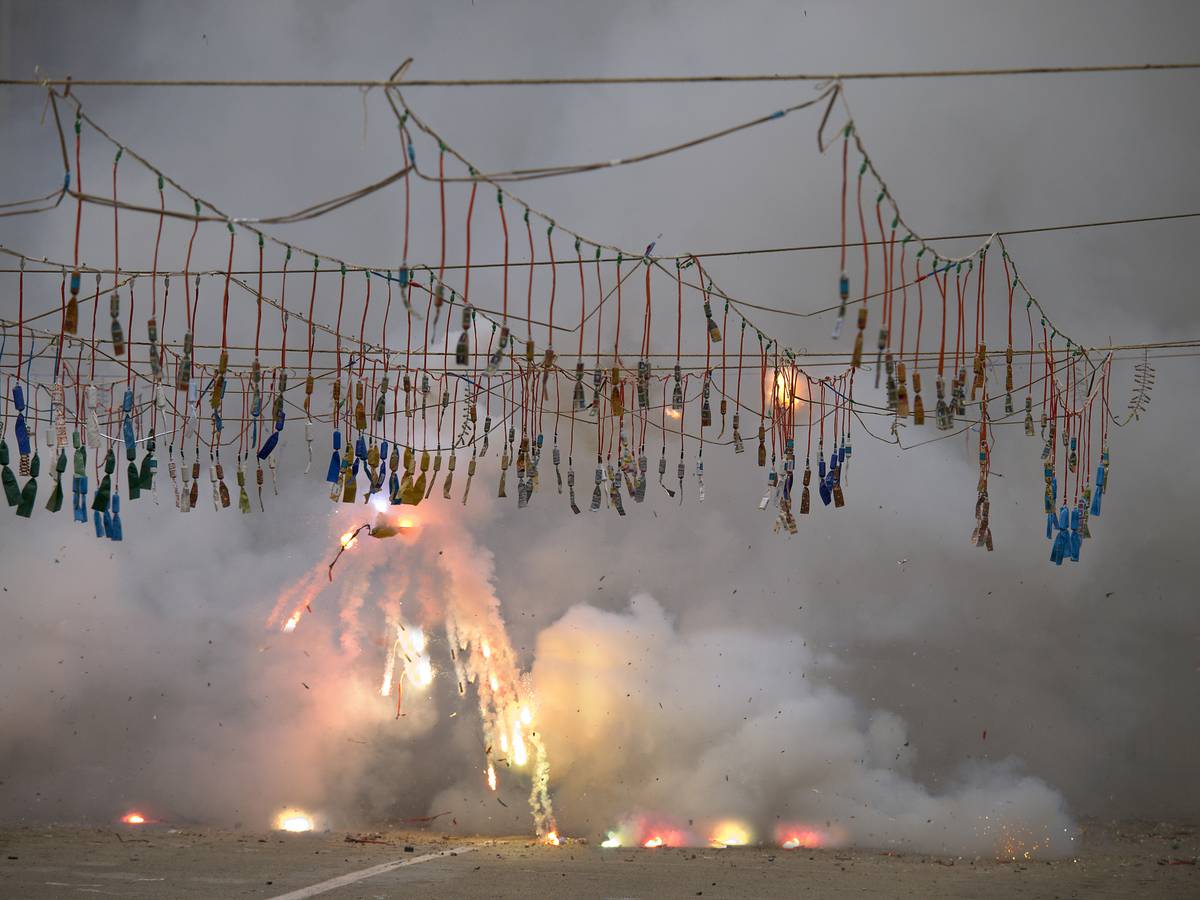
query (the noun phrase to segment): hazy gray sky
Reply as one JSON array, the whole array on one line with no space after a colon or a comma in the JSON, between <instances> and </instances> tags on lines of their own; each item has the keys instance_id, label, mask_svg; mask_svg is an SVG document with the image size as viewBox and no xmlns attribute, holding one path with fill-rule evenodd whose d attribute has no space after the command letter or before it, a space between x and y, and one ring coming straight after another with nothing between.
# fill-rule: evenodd
<instances>
[{"instance_id":1,"label":"hazy gray sky","mask_svg":"<svg viewBox=\"0 0 1200 900\"><path fill-rule=\"evenodd\" d=\"M1142 423L1112 434L1112 489L1079 565L1054 569L1043 533L1040 442L1006 432L997 439L992 496L993 555L968 547L975 497L974 443L961 439L902 453L856 433L848 509L814 514L791 540L771 534L771 514L757 511L762 472L726 450L706 457L709 500L680 509L658 494L627 517L574 515L549 491L526 510L489 503L495 471L461 525L495 555L496 583L515 641L529 663L538 633L580 602L619 612L639 590L653 595L682 637L744 628L778 653L768 635L796 635L829 660L818 676L864 710L887 709L906 720L916 778L936 790L967 760L1020 760L1020 769L1061 790L1075 815L1195 816L1200 796L1194 773L1200 657L1194 529L1197 360L1162 359L1151 411ZM6 75L154 78L382 78L411 55L410 77L671 74L1093 64L1192 60L1200 12L1190 3L836 3L446 3L0 3L0 69ZM294 694L294 669L263 661L261 624L276 590L329 552L322 485L301 478L303 448L294 422L269 514L248 517L126 506L126 544L100 544L65 514L2 525L6 621L0 636L0 770L0 816L101 814L153 783L254 780L273 733L305 741L305 699ZM932 235L1200 210L1193 163L1200 127L1191 113L1198 74L1172 73L853 82L846 89L862 137L914 229ZM277 214L361 185L399 166L394 125L380 92L79 88L86 110L121 139L233 215ZM661 233L660 253L832 241L836 235L837 159L817 153L815 111L646 165L519 186L515 192L573 230L638 249ZM810 84L410 90L406 99L463 154L489 169L611 158L686 138L811 97ZM1016 237L1008 243L1028 283L1058 323L1087 344L1196 337L1193 255L1200 225L1187 221ZM837 252L722 259L709 267L726 291L774 305L808 309L835 299ZM44 98L33 88L0 88L0 194L6 199L46 192L62 176L52 128L38 125ZM347 260L399 261L400 196L393 188L334 216L274 233ZM72 218L65 209L45 218L0 220L0 242L37 255L68 257ZM827 347L830 322L764 316L761 322L791 346ZM122 217L122 262L149 263L154 222ZM108 219L86 210L84 259L109 263ZM436 208L425 194L411 257L430 260L436 249ZM112 154L95 139L85 145L84 178L101 190ZM418 806L462 776L450 762L409 790ZM459 261L465 190L454 193L450 258ZM151 177L123 163L129 194L153 197ZM1113 403L1122 407L1131 387L1128 361L1115 367ZM387 753L362 765L390 766L408 750L392 735ZM436 729L418 737L428 753L449 743ZM186 231L167 231L172 259L181 257ZM214 266L224 247L215 237L198 250ZM1 307L11 317L16 298L8 275ZM468 733L446 757L476 753ZM373 808L413 813L402 796ZM498 259L497 243L480 238L482 259ZM967 252L970 241L938 245L947 256ZM249 760L235 779L225 759ZM195 815L217 813L193 797Z\"/></svg>"}]
</instances>

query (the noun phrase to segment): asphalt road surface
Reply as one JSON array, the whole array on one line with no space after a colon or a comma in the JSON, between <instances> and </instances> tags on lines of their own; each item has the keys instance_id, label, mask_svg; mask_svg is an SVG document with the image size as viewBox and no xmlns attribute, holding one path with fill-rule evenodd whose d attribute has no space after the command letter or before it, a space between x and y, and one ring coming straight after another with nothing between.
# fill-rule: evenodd
<instances>
[{"instance_id":1,"label":"asphalt road surface","mask_svg":"<svg viewBox=\"0 0 1200 900\"><path fill-rule=\"evenodd\" d=\"M894 854L873 850L793 850L752 847L722 849L602 849L594 844L570 842L560 847L541 846L525 838L476 838L416 832L365 836L376 843L351 843L344 832L298 834L256 833L165 825L88 827L39 825L0 827L0 899L19 900L119 897L128 900L223 900L227 898L263 898L267 900L378 900L413 897L464 898L609 898L616 900L672 898L978 898L1200 898L1200 827L1157 823L1124 823L1086 827L1076 856L1064 859L1007 861Z\"/></svg>"}]
</instances>

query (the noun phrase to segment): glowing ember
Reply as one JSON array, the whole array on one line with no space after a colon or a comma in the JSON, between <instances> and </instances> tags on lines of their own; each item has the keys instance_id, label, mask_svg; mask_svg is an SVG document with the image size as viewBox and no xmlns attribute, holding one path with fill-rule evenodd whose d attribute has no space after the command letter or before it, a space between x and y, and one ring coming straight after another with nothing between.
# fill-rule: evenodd
<instances>
[{"instance_id":1,"label":"glowing ember","mask_svg":"<svg viewBox=\"0 0 1200 900\"><path fill-rule=\"evenodd\" d=\"M131 825L139 825L144 824L146 820L143 815L136 811L125 814L121 819L124 824Z\"/></svg>"},{"instance_id":2,"label":"glowing ember","mask_svg":"<svg viewBox=\"0 0 1200 900\"><path fill-rule=\"evenodd\" d=\"M615 831L608 831L606 839L599 845L604 848L617 848L621 847L621 842Z\"/></svg>"},{"instance_id":3,"label":"glowing ember","mask_svg":"<svg viewBox=\"0 0 1200 900\"><path fill-rule=\"evenodd\" d=\"M350 549L358 542L354 532L346 532L340 537L339 541L343 549Z\"/></svg>"},{"instance_id":4,"label":"glowing ember","mask_svg":"<svg viewBox=\"0 0 1200 900\"><path fill-rule=\"evenodd\" d=\"M644 842L643 846L646 848L655 848L664 846L664 840L659 836L654 836Z\"/></svg>"},{"instance_id":5,"label":"glowing ember","mask_svg":"<svg viewBox=\"0 0 1200 900\"><path fill-rule=\"evenodd\" d=\"M710 845L719 848L731 846L743 846L751 842L751 834L746 824L733 820L720 822L715 828L710 839Z\"/></svg>"},{"instance_id":6,"label":"glowing ember","mask_svg":"<svg viewBox=\"0 0 1200 900\"><path fill-rule=\"evenodd\" d=\"M287 809L277 815L274 827L278 830L296 833L312 831L315 827L313 817L303 811L294 809Z\"/></svg>"}]
</instances>

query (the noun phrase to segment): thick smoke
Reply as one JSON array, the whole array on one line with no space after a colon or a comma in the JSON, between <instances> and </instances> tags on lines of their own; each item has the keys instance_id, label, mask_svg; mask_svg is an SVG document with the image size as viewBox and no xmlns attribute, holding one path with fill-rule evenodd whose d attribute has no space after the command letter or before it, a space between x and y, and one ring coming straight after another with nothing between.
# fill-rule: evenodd
<instances>
[{"instance_id":1,"label":"thick smoke","mask_svg":"<svg viewBox=\"0 0 1200 900\"><path fill-rule=\"evenodd\" d=\"M1002 851L1009 840L1065 852L1075 835L1061 796L1037 779L1021 775L1012 762L965 766L932 791L912 778L916 752L903 719L885 710L865 710L828 684L825 675L839 661L813 652L800 634L731 627L701 629L682 635L656 600L640 593L623 613L577 605L538 637L534 674L565 829L591 832L631 821L644 823L623 833L624 840L640 843L664 828L680 832L693 842L708 842L714 825L731 817L749 822L756 838L770 840L782 826L814 832L822 844L851 844L943 853L989 853Z\"/></svg>"}]
</instances>

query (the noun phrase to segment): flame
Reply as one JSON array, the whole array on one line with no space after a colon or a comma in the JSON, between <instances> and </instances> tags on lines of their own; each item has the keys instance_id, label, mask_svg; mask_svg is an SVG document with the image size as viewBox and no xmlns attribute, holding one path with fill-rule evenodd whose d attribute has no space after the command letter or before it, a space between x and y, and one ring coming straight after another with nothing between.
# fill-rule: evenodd
<instances>
[{"instance_id":1,"label":"flame","mask_svg":"<svg viewBox=\"0 0 1200 900\"><path fill-rule=\"evenodd\" d=\"M493 792L496 791L497 785L497 780L494 766L489 762L487 770L487 782L489 787Z\"/></svg>"},{"instance_id":2,"label":"flame","mask_svg":"<svg viewBox=\"0 0 1200 900\"><path fill-rule=\"evenodd\" d=\"M403 517L398 522L398 527L405 530L413 528L416 526L416 521L408 517Z\"/></svg>"},{"instance_id":3,"label":"flame","mask_svg":"<svg viewBox=\"0 0 1200 900\"><path fill-rule=\"evenodd\" d=\"M275 829L295 833L312 831L315 827L313 817L304 811L296 809L286 809L276 816L274 825Z\"/></svg>"},{"instance_id":4,"label":"flame","mask_svg":"<svg viewBox=\"0 0 1200 900\"><path fill-rule=\"evenodd\" d=\"M481 651L484 659L490 659L491 655L491 648L489 643L486 639L481 642Z\"/></svg>"},{"instance_id":5,"label":"flame","mask_svg":"<svg viewBox=\"0 0 1200 900\"><path fill-rule=\"evenodd\" d=\"M621 841L616 832L608 830L606 839L599 845L603 848L617 848L621 847Z\"/></svg>"},{"instance_id":6,"label":"flame","mask_svg":"<svg viewBox=\"0 0 1200 900\"><path fill-rule=\"evenodd\" d=\"M347 550L356 545L358 539L352 531L343 534L339 539L342 548Z\"/></svg>"},{"instance_id":7,"label":"flame","mask_svg":"<svg viewBox=\"0 0 1200 900\"><path fill-rule=\"evenodd\" d=\"M527 761L527 752L525 743L522 735L519 726L515 726L513 736L513 751L514 763L518 766L524 766Z\"/></svg>"},{"instance_id":8,"label":"flame","mask_svg":"<svg viewBox=\"0 0 1200 900\"><path fill-rule=\"evenodd\" d=\"M140 812L132 811L123 816L121 820L124 824L131 825L140 825L146 822L145 818Z\"/></svg>"},{"instance_id":9,"label":"flame","mask_svg":"<svg viewBox=\"0 0 1200 900\"><path fill-rule=\"evenodd\" d=\"M428 642L422 627L406 627L402 621L393 621L396 637L388 651L380 692L382 696L390 696L393 684L396 680L395 669L398 658L403 658L403 666L399 678L401 685L406 676L411 684L419 688L428 687L432 682L435 674L430 657L426 653Z\"/></svg>"},{"instance_id":10,"label":"flame","mask_svg":"<svg viewBox=\"0 0 1200 900\"><path fill-rule=\"evenodd\" d=\"M734 820L727 820L720 823L714 828L710 840L710 846L721 848L731 846L743 846L751 842L752 837L749 829L744 823Z\"/></svg>"},{"instance_id":11,"label":"flame","mask_svg":"<svg viewBox=\"0 0 1200 900\"><path fill-rule=\"evenodd\" d=\"M520 719L522 724L527 726L531 724L532 720L532 713L527 705L521 707Z\"/></svg>"},{"instance_id":12,"label":"flame","mask_svg":"<svg viewBox=\"0 0 1200 900\"><path fill-rule=\"evenodd\" d=\"M677 421L682 418L682 410L669 407L665 409L666 416Z\"/></svg>"},{"instance_id":13,"label":"flame","mask_svg":"<svg viewBox=\"0 0 1200 900\"><path fill-rule=\"evenodd\" d=\"M497 692L499 689L499 682L497 677L493 672L489 678L489 684L493 692Z\"/></svg>"},{"instance_id":14,"label":"flame","mask_svg":"<svg viewBox=\"0 0 1200 900\"><path fill-rule=\"evenodd\" d=\"M544 836L543 841L546 845L559 846L561 842L559 837L555 831L550 831Z\"/></svg>"},{"instance_id":15,"label":"flame","mask_svg":"<svg viewBox=\"0 0 1200 900\"><path fill-rule=\"evenodd\" d=\"M795 376L783 370L776 369L770 376L775 405L785 407L790 404L794 406L808 402L808 391L807 382L801 377Z\"/></svg>"},{"instance_id":16,"label":"flame","mask_svg":"<svg viewBox=\"0 0 1200 900\"><path fill-rule=\"evenodd\" d=\"M282 629L284 633L292 633L295 629L302 615L302 609L297 609L287 621L284 625Z\"/></svg>"},{"instance_id":17,"label":"flame","mask_svg":"<svg viewBox=\"0 0 1200 900\"><path fill-rule=\"evenodd\" d=\"M646 840L643 845L646 848L655 848L664 846L664 841L662 837L656 835L653 837Z\"/></svg>"},{"instance_id":18,"label":"flame","mask_svg":"<svg viewBox=\"0 0 1200 900\"><path fill-rule=\"evenodd\" d=\"M824 847L828 840L824 833L816 829L805 826L779 826L776 831L776 837L782 849L818 849Z\"/></svg>"},{"instance_id":19,"label":"flame","mask_svg":"<svg viewBox=\"0 0 1200 900\"><path fill-rule=\"evenodd\" d=\"M415 673L413 679L415 684L420 687L426 687L433 681L433 675L432 664L428 657L423 657L415 664Z\"/></svg>"}]
</instances>

